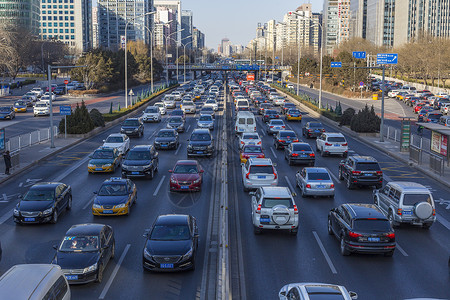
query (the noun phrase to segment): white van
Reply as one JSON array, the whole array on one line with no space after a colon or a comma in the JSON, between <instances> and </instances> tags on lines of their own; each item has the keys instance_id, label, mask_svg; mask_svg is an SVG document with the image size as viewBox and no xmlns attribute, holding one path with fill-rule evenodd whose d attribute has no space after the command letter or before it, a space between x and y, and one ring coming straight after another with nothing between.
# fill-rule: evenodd
<instances>
[{"instance_id":1,"label":"white van","mask_svg":"<svg viewBox=\"0 0 450 300\"><path fill-rule=\"evenodd\" d=\"M246 111L240 111L242 112L238 112L236 117L235 128L236 134L239 134L245 132L256 132L256 122L254 114L250 112Z\"/></svg>"},{"instance_id":2,"label":"white van","mask_svg":"<svg viewBox=\"0 0 450 300\"><path fill-rule=\"evenodd\" d=\"M0 299L34 300L54 300L52 299L71 300L71 295L69 285L64 275L61 270L60 266L51 264L20 264L12 267L0 277Z\"/></svg>"}]
</instances>

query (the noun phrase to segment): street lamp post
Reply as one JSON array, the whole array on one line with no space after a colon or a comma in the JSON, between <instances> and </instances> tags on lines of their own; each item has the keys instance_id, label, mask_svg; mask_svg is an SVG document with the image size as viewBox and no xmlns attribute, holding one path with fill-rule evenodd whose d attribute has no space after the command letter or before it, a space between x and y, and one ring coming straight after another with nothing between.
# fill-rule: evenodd
<instances>
[{"instance_id":1,"label":"street lamp post","mask_svg":"<svg viewBox=\"0 0 450 300\"><path fill-rule=\"evenodd\" d=\"M178 44L177 44L176 51L176 77L178 83L179 71L179 63ZM186 37L181 39L182 40L192 37L192 35ZM177 42L178 41L172 38L169 38L172 40L176 42L177 43ZM181 44L183 45L182 42ZM184 53L185 55L185 50ZM185 74L184 75L185 77Z\"/></svg>"},{"instance_id":2,"label":"street lamp post","mask_svg":"<svg viewBox=\"0 0 450 300\"><path fill-rule=\"evenodd\" d=\"M282 50L281 57L281 65L284 66L284 46L285 34L282 34L281 49ZM278 24L285 26L287 24L283 22L278 22Z\"/></svg>"},{"instance_id":3,"label":"street lamp post","mask_svg":"<svg viewBox=\"0 0 450 300\"><path fill-rule=\"evenodd\" d=\"M193 43L193 41L191 41L183 45L184 49L183 56L184 60L183 58L184 66L184 84L186 84L186 58L185 60L186 56L186 46L190 44L191 43Z\"/></svg>"},{"instance_id":4,"label":"street lamp post","mask_svg":"<svg viewBox=\"0 0 450 300\"><path fill-rule=\"evenodd\" d=\"M168 67L167 55L168 49L168 41L171 35L176 34L184 30L185 29L182 29L175 32L171 33L170 34L165 36L166 44L165 65L166 63L166 83L167 87L169 85L168 78L168 72L169 74ZM178 75L178 63L177 65L177 77ZM178 52L178 44L177 46L177 54ZM171 22L169 22L165 24L169 24ZM177 42L176 39L175 41Z\"/></svg>"},{"instance_id":5,"label":"street lamp post","mask_svg":"<svg viewBox=\"0 0 450 300\"><path fill-rule=\"evenodd\" d=\"M322 81L323 63L323 42L324 44L323 35L323 29L322 24L318 23L311 26L312 27L316 27L314 26L318 25L320 26L321 34L321 38L320 57L320 71L319 88L319 110L322 106L321 107L322 99Z\"/></svg>"}]
</instances>

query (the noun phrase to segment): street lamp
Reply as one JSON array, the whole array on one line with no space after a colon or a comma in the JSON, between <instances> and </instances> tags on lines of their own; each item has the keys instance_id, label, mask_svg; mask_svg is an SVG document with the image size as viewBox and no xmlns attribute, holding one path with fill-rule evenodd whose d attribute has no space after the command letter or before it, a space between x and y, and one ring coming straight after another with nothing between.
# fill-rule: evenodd
<instances>
[{"instance_id":1,"label":"street lamp","mask_svg":"<svg viewBox=\"0 0 450 300\"><path fill-rule=\"evenodd\" d=\"M298 26L298 35L299 39L298 44L298 61L297 83L297 90L296 88L297 93L295 94L299 95L299 84L300 66L301 51L300 42L300 21L299 19ZM304 17L304 16L294 11L293 11L289 13L291 13L296 15L300 17ZM304 35L303 36L304 38Z\"/></svg>"},{"instance_id":2,"label":"street lamp","mask_svg":"<svg viewBox=\"0 0 450 300\"><path fill-rule=\"evenodd\" d=\"M168 47L168 41L171 35L176 34L184 30L185 29L182 29L175 32L171 33L170 34L165 36L166 46L165 60L166 68L166 84L168 87L168 72L169 74L168 67L167 57ZM165 24L169 24L171 22L169 22ZM178 50L178 44L177 46L177 52ZM172 19L171 21L173 21ZM177 72L178 73L178 69ZM178 76L178 74L176 75Z\"/></svg>"},{"instance_id":3,"label":"street lamp","mask_svg":"<svg viewBox=\"0 0 450 300\"><path fill-rule=\"evenodd\" d=\"M178 59L179 61L178 47L179 49L178 45L178 41L172 38L168 38L172 40L177 44L176 49L176 79L178 83L179 71L179 63ZM191 35L181 39L180 41L191 37L193 36ZM181 31L184 30L183 28Z\"/></svg>"},{"instance_id":4,"label":"street lamp","mask_svg":"<svg viewBox=\"0 0 450 300\"><path fill-rule=\"evenodd\" d=\"M128 86L127 82L128 78L127 69L127 29L128 25L136 19L139 18L154 14L157 12L155 11L151 12L149 12L135 17L130 19L131 20L127 22L125 28L125 49L124 53L125 57L125 108L129 107L128 106Z\"/></svg>"},{"instance_id":5,"label":"street lamp","mask_svg":"<svg viewBox=\"0 0 450 300\"><path fill-rule=\"evenodd\" d=\"M154 87L153 72L153 37L153 32L148 27L144 25L143 27L150 33L150 49L151 67L151 93L155 92L154 91Z\"/></svg>"},{"instance_id":6,"label":"street lamp","mask_svg":"<svg viewBox=\"0 0 450 300\"><path fill-rule=\"evenodd\" d=\"M281 57L281 65L284 66L284 46L285 34L282 34L281 49L282 50ZM278 24L285 26L287 24L283 22L278 22Z\"/></svg>"},{"instance_id":7,"label":"street lamp","mask_svg":"<svg viewBox=\"0 0 450 300\"><path fill-rule=\"evenodd\" d=\"M321 23L317 23L309 27L314 27L317 25L321 26L320 27L321 33L321 39L320 58L320 74L319 91L319 110L322 106L321 107L322 99L322 80L323 62L323 42L324 44L323 35L323 28ZM328 104L327 105L328 107Z\"/></svg>"},{"instance_id":8,"label":"street lamp","mask_svg":"<svg viewBox=\"0 0 450 300\"><path fill-rule=\"evenodd\" d=\"M184 50L183 54L184 70L184 84L186 84L186 56L185 51L186 53L186 46L194 42L193 41L192 39L191 41L183 45ZM193 35L189 36L190 37ZM187 36L186 38L188 38Z\"/></svg>"}]
</instances>

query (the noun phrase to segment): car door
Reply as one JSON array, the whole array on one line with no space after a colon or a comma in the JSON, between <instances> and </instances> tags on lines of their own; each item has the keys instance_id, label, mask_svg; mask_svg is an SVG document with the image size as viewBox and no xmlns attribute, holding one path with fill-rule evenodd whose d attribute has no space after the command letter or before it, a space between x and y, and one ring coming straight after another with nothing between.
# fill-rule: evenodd
<instances>
[{"instance_id":1,"label":"car door","mask_svg":"<svg viewBox=\"0 0 450 300\"><path fill-rule=\"evenodd\" d=\"M350 175L353 169L354 165L354 161L351 159L346 159L346 160L343 167L344 168L343 172L344 176L344 178L349 178L352 176Z\"/></svg>"},{"instance_id":2,"label":"car door","mask_svg":"<svg viewBox=\"0 0 450 300\"><path fill-rule=\"evenodd\" d=\"M285 148L285 157L286 159L291 155L293 146L292 143L290 144L286 147Z\"/></svg>"},{"instance_id":3,"label":"car door","mask_svg":"<svg viewBox=\"0 0 450 300\"><path fill-rule=\"evenodd\" d=\"M299 185L302 191L303 189L304 191L305 184L306 186L306 181L307 173L305 169L302 169L300 173L300 178L299 178L300 180Z\"/></svg>"},{"instance_id":4,"label":"car door","mask_svg":"<svg viewBox=\"0 0 450 300\"><path fill-rule=\"evenodd\" d=\"M110 248L112 248L107 246L109 246L105 235L105 230L102 230L100 233L100 256L99 263L102 264L103 264L103 269L105 268L107 263L109 259L110 253Z\"/></svg>"},{"instance_id":5,"label":"car door","mask_svg":"<svg viewBox=\"0 0 450 300\"><path fill-rule=\"evenodd\" d=\"M387 185L378 191L377 196L377 203L380 208L386 213L387 213L387 209L389 200L387 199L389 196L390 188L389 184Z\"/></svg>"},{"instance_id":6,"label":"car door","mask_svg":"<svg viewBox=\"0 0 450 300\"><path fill-rule=\"evenodd\" d=\"M65 205L64 197L63 192L63 184L59 185L55 188L55 207L57 210L59 215L60 211L61 212Z\"/></svg>"},{"instance_id":7,"label":"car door","mask_svg":"<svg viewBox=\"0 0 450 300\"><path fill-rule=\"evenodd\" d=\"M242 174L242 178L244 179L246 175L248 172L249 165L249 161L247 159L247 161L244 165L243 163L241 168Z\"/></svg>"},{"instance_id":8,"label":"car door","mask_svg":"<svg viewBox=\"0 0 450 300\"><path fill-rule=\"evenodd\" d=\"M112 255L113 245L114 241L112 233L112 229L111 231L108 227L105 227L104 233L105 239L105 246L107 246L106 251L107 259L105 262L110 260Z\"/></svg>"},{"instance_id":9,"label":"car door","mask_svg":"<svg viewBox=\"0 0 450 300\"><path fill-rule=\"evenodd\" d=\"M340 206L336 208L333 213L332 228L336 236L339 237L341 231L345 228L344 222L344 211L342 207L343 206Z\"/></svg>"},{"instance_id":10,"label":"car door","mask_svg":"<svg viewBox=\"0 0 450 300\"><path fill-rule=\"evenodd\" d=\"M129 179L127 179L127 189L129 197L128 200L130 207L133 202L136 196L135 184Z\"/></svg>"}]
</instances>

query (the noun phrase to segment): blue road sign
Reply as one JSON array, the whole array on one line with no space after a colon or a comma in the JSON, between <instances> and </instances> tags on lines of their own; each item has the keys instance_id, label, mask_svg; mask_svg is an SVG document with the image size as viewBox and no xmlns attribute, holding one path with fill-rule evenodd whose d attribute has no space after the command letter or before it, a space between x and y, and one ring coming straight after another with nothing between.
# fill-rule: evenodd
<instances>
[{"instance_id":1,"label":"blue road sign","mask_svg":"<svg viewBox=\"0 0 450 300\"><path fill-rule=\"evenodd\" d=\"M334 68L341 68L342 66L342 62L331 62L331 67Z\"/></svg>"},{"instance_id":2,"label":"blue road sign","mask_svg":"<svg viewBox=\"0 0 450 300\"><path fill-rule=\"evenodd\" d=\"M377 56L377 64L398 64L398 54L396 53L378 53Z\"/></svg>"},{"instance_id":3,"label":"blue road sign","mask_svg":"<svg viewBox=\"0 0 450 300\"><path fill-rule=\"evenodd\" d=\"M5 149L5 129L1 128L3 129L0 129L0 151L6 150Z\"/></svg>"},{"instance_id":4,"label":"blue road sign","mask_svg":"<svg viewBox=\"0 0 450 300\"><path fill-rule=\"evenodd\" d=\"M361 87L364 86L364 82L361 81L359 84Z\"/></svg>"},{"instance_id":5,"label":"blue road sign","mask_svg":"<svg viewBox=\"0 0 450 300\"><path fill-rule=\"evenodd\" d=\"M69 106L59 106L60 110L60 115L71 115L71 107Z\"/></svg>"},{"instance_id":6,"label":"blue road sign","mask_svg":"<svg viewBox=\"0 0 450 300\"><path fill-rule=\"evenodd\" d=\"M366 52L364 51L353 51L353 57L359 59L365 59L366 57Z\"/></svg>"},{"instance_id":7,"label":"blue road sign","mask_svg":"<svg viewBox=\"0 0 450 300\"><path fill-rule=\"evenodd\" d=\"M279 59L278 55L277 57L276 55L275 59Z\"/></svg>"}]
</instances>

